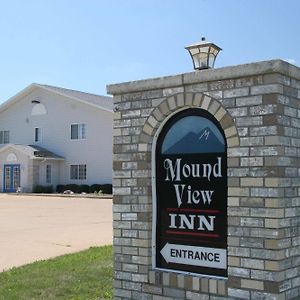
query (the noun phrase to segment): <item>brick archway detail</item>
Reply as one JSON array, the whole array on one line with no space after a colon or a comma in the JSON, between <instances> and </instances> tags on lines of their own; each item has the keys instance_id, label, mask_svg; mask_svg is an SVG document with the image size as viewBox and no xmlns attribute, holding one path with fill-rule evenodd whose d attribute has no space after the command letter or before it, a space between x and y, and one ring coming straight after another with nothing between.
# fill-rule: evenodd
<instances>
[{"instance_id":1,"label":"brick archway detail","mask_svg":"<svg viewBox=\"0 0 300 300\"><path fill-rule=\"evenodd\" d=\"M240 144L238 133L233 119L226 109L222 106L221 102L203 93L179 93L164 99L152 112L144 124L139 140L140 148L147 148L147 145L151 145L156 132L158 134L158 129L160 125L165 123L166 120L178 111L189 108L200 108L206 110L218 120L226 136L228 148L234 147L238 147Z\"/></svg>"}]
</instances>

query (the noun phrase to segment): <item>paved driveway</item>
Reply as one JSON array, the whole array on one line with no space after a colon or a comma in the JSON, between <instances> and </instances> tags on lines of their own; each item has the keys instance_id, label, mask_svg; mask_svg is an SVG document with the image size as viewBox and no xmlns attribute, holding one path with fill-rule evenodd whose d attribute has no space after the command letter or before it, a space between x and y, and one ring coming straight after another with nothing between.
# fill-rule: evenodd
<instances>
[{"instance_id":1,"label":"paved driveway","mask_svg":"<svg viewBox=\"0 0 300 300\"><path fill-rule=\"evenodd\" d=\"M31 262L81 250L94 246L112 244L112 199L107 199L35 196L12 195L0 194L0 272L15 266L19 266Z\"/></svg>"}]
</instances>

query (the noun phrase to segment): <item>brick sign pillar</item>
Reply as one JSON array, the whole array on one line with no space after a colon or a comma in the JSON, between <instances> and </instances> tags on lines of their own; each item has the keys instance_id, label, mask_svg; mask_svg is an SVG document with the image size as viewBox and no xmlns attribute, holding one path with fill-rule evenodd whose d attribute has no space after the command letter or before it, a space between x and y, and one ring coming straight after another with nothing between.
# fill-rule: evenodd
<instances>
[{"instance_id":1,"label":"brick sign pillar","mask_svg":"<svg viewBox=\"0 0 300 300\"><path fill-rule=\"evenodd\" d=\"M300 167L300 69L280 60L274 60L250 64L195 72L174 76L117 84L108 86L108 92L114 96L115 111L114 118L114 205L114 299L151 299L155 300L186 299L300 299Z\"/></svg>"}]
</instances>

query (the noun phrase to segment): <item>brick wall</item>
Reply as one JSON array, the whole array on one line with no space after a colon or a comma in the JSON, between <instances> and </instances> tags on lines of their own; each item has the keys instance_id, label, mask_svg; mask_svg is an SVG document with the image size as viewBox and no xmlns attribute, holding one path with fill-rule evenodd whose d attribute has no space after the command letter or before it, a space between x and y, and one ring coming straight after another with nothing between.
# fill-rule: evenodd
<instances>
[{"instance_id":1,"label":"brick wall","mask_svg":"<svg viewBox=\"0 0 300 300\"><path fill-rule=\"evenodd\" d=\"M226 68L189 73L175 76L132 82L108 86L108 92L114 95L115 110L114 121L114 292L115 299L300 299L300 170L299 165L300 143L300 69L279 60L270 61ZM226 135L228 148L228 279L221 279L159 271L152 268L151 260L152 214L152 143L159 128L163 122L176 112L189 107L198 107L208 111L219 121Z\"/></svg>"}]
</instances>

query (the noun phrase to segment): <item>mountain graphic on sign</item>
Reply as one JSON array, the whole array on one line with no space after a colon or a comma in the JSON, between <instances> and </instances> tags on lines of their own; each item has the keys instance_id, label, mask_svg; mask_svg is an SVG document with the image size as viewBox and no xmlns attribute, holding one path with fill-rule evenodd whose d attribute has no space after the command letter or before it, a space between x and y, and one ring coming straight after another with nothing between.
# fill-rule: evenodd
<instances>
[{"instance_id":1,"label":"mountain graphic on sign","mask_svg":"<svg viewBox=\"0 0 300 300\"><path fill-rule=\"evenodd\" d=\"M201 153L220 152L224 152L224 145L215 135L210 128L207 127L197 134L193 132L190 132L187 134L177 142L164 152L164 154L168 154L191 153Z\"/></svg>"}]
</instances>

